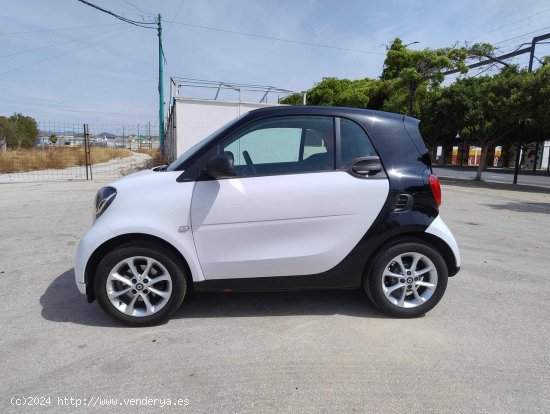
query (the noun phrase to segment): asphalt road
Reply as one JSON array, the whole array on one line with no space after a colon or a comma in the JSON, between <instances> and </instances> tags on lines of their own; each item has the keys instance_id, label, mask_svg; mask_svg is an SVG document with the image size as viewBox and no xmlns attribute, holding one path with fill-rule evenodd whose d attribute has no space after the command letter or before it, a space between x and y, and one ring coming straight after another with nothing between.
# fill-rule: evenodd
<instances>
[{"instance_id":1,"label":"asphalt road","mask_svg":"<svg viewBox=\"0 0 550 414\"><path fill-rule=\"evenodd\" d=\"M441 177L469 180L474 180L476 174L475 170L444 168L436 168L433 169L436 174ZM550 188L550 175L533 175L529 173L524 173L520 172L518 176L518 184L528 185L541 187ZM482 178L486 182L506 183L513 184L513 172L508 171L506 172L500 172L493 170L483 171Z\"/></svg>"},{"instance_id":2,"label":"asphalt road","mask_svg":"<svg viewBox=\"0 0 550 414\"><path fill-rule=\"evenodd\" d=\"M360 291L196 295L164 326L140 329L122 327L109 319L96 304L87 304L74 285L72 263L78 239L91 223L93 196L100 182L58 182L0 185L0 301L4 313L0 323L0 412L151 412L153 407L144 405L128 407L129 399L170 399L174 404L180 398L181 407L163 407L166 412L218 413L241 412L295 412L496 413L550 413L550 255L550 195L444 185L442 215L458 239L463 257L462 271L450 281L442 302L426 316L410 320L391 319L377 312ZM72 403L101 404L116 399L117 407L71 407ZM13 407L12 403L30 402L46 405Z\"/></svg>"}]
</instances>

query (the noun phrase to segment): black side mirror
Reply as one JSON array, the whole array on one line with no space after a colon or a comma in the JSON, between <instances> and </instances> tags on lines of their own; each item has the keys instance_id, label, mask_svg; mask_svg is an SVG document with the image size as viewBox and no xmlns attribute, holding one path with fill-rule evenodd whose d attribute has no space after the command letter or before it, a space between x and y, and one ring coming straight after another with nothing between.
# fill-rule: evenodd
<instances>
[{"instance_id":1,"label":"black side mirror","mask_svg":"<svg viewBox=\"0 0 550 414\"><path fill-rule=\"evenodd\" d=\"M215 155L209 159L207 163L206 174L211 177L216 179L221 178L233 177L236 175L232 159L226 155Z\"/></svg>"}]
</instances>

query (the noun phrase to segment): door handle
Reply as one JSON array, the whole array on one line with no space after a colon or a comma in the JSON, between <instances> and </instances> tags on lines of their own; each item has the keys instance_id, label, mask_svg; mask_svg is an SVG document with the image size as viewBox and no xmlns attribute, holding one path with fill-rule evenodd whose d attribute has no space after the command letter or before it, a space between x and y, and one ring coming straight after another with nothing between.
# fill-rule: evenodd
<instances>
[{"instance_id":1,"label":"door handle","mask_svg":"<svg viewBox=\"0 0 550 414\"><path fill-rule=\"evenodd\" d=\"M382 171L382 166L378 157L365 157L367 158L360 159L355 162L351 164L350 172L354 175L365 177L373 176Z\"/></svg>"},{"instance_id":2,"label":"door handle","mask_svg":"<svg viewBox=\"0 0 550 414\"><path fill-rule=\"evenodd\" d=\"M367 175L376 173L381 171L382 167L381 168L381 164L372 164L367 166L363 165L355 165L352 167L352 171L357 174L362 175Z\"/></svg>"}]
</instances>

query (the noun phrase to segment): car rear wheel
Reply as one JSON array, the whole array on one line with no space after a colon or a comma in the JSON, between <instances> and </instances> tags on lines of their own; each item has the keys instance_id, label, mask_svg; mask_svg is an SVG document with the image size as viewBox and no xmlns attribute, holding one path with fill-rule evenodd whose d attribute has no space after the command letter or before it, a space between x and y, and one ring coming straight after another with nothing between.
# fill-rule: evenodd
<instances>
[{"instance_id":1,"label":"car rear wheel","mask_svg":"<svg viewBox=\"0 0 550 414\"><path fill-rule=\"evenodd\" d=\"M162 252L152 244L148 243L123 245L106 255L98 266L94 280L94 288L96 297L100 305L111 317L128 325L141 326L161 323L180 307L187 290L187 282L178 259L168 252Z\"/></svg>"},{"instance_id":2,"label":"car rear wheel","mask_svg":"<svg viewBox=\"0 0 550 414\"><path fill-rule=\"evenodd\" d=\"M364 287L369 297L380 310L389 315L399 317L414 317L424 314L433 308L441 299L446 289L448 277L448 273L446 263L439 252L423 242L416 240L403 240L384 249L377 254L367 272L364 282Z\"/></svg>"}]
</instances>

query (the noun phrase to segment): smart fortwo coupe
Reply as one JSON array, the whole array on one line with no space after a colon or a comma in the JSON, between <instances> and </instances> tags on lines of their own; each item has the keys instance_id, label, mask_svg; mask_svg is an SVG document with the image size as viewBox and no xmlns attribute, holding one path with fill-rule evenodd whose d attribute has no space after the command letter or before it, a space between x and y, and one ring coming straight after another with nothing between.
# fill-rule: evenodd
<instances>
[{"instance_id":1,"label":"smart fortwo coupe","mask_svg":"<svg viewBox=\"0 0 550 414\"><path fill-rule=\"evenodd\" d=\"M440 301L446 289L448 277L459 272L460 259L457 243L437 212L442 199L439 181L432 173L429 155L419 131L419 121L402 115L350 108L281 106L255 110L239 117L188 150L170 165L129 175L99 190L95 198L95 223L81 240L76 257L75 274L78 289L92 302L95 298L110 316L127 324L144 325L159 323L179 308L187 294L198 290L234 291L342 288L363 288L370 299L383 313L399 317L413 317L426 313Z\"/></svg>"}]
</instances>

